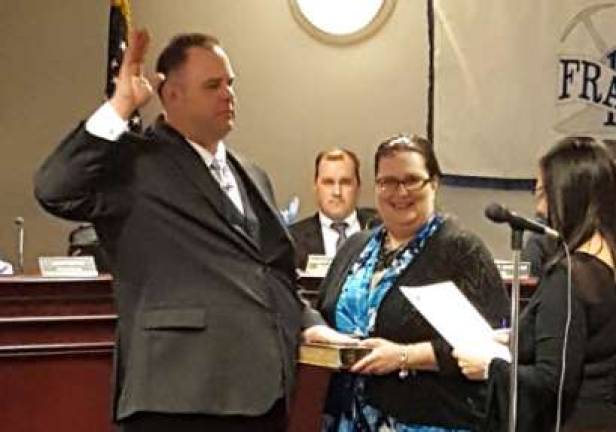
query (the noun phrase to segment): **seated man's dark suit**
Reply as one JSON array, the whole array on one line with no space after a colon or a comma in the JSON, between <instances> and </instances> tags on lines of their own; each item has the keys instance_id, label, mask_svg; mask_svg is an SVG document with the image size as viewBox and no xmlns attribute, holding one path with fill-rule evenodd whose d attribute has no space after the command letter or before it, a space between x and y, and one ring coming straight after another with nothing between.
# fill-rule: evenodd
<instances>
[{"instance_id":1,"label":"seated man's dark suit","mask_svg":"<svg viewBox=\"0 0 616 432\"><path fill-rule=\"evenodd\" d=\"M35 178L36 197L49 212L66 219L92 221L110 260L119 315L115 375L114 413L118 420L139 412L254 416L267 412L277 400L289 396L293 384L300 330L301 326L320 322L319 316L300 302L296 292L292 242L278 215L269 181L263 171L228 152L228 163L238 183L245 211L241 214L222 190L201 158L182 136L160 120L143 136L124 134L117 143L95 137L80 126L67 137L39 170Z\"/></svg>"},{"instance_id":2,"label":"seated man's dark suit","mask_svg":"<svg viewBox=\"0 0 616 432\"><path fill-rule=\"evenodd\" d=\"M290 227L291 234L295 242L296 254L296 267L303 270L306 266L309 254L325 254L325 249L321 225L318 212L313 215L297 222ZM378 217L375 210L368 208L357 208L357 218L362 230L373 226L379 223Z\"/></svg>"}]
</instances>

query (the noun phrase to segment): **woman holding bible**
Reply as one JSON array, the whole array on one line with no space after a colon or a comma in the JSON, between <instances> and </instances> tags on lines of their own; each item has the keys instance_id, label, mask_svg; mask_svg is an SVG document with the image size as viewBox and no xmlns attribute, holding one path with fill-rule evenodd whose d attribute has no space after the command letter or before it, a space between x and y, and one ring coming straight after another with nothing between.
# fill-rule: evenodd
<instances>
[{"instance_id":1,"label":"woman holding bible","mask_svg":"<svg viewBox=\"0 0 616 432\"><path fill-rule=\"evenodd\" d=\"M492 325L497 326L507 315L509 307L505 291L491 255L479 238L458 226L451 217L437 211L435 201L439 183L440 169L431 145L427 140L419 137L395 136L380 144L375 154L376 206L384 224L369 231L361 232L348 239L338 253L321 287L320 310L330 325L339 331L365 339L360 344L373 348L372 352L352 366L349 372L337 374L331 383L323 429L329 431L472 431L484 418L485 384L465 379L451 353L451 347L404 297L399 286L417 286L452 280Z\"/></svg>"}]
</instances>

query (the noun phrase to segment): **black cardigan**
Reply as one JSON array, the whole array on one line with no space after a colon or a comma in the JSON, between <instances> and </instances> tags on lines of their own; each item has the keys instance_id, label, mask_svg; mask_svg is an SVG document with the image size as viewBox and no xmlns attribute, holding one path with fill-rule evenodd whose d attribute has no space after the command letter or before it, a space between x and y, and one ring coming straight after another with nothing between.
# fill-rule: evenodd
<instances>
[{"instance_id":1,"label":"black cardigan","mask_svg":"<svg viewBox=\"0 0 616 432\"><path fill-rule=\"evenodd\" d=\"M377 314L374 336L401 343L431 341L438 361L439 372L415 371L402 381L395 372L384 376L372 376L367 380L366 391L368 402L387 414L407 423L431 425L452 428L476 429L485 417L485 383L468 381L461 373L456 361L450 356L451 348L423 317L403 296L398 288L405 285L416 286L451 280L455 283L493 326L497 326L508 314L509 305L506 293L490 252L478 237L458 227L450 218L446 218L441 228L427 242L424 249L400 276L383 300ZM352 265L363 249L373 231L357 233L347 241L339 252L321 286L319 308L330 325L335 326L335 310L341 288Z\"/></svg>"}]
</instances>

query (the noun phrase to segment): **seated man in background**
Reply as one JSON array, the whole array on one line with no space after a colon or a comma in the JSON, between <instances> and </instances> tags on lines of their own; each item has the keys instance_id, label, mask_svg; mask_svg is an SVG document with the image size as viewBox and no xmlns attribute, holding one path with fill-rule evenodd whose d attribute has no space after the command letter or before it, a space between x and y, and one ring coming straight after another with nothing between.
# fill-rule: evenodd
<instances>
[{"instance_id":1,"label":"seated man in background","mask_svg":"<svg viewBox=\"0 0 616 432\"><path fill-rule=\"evenodd\" d=\"M361 185L359 160L353 152L343 149L319 152L315 161L314 188L317 202L318 210L315 214L296 223L289 228L296 243L296 267L305 270L309 255L324 255L331 258L346 239L353 234L365 228L374 220L376 213L373 209L357 209L356 205Z\"/></svg>"}]
</instances>

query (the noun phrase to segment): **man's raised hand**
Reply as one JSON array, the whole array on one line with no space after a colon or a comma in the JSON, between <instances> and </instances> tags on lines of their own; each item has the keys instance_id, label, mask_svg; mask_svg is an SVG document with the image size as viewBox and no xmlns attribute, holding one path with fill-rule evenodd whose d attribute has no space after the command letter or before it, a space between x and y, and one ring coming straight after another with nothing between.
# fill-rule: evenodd
<instances>
[{"instance_id":1,"label":"man's raised hand","mask_svg":"<svg viewBox=\"0 0 616 432\"><path fill-rule=\"evenodd\" d=\"M128 120L134 111L145 105L151 98L155 87L157 87L161 78L156 76L155 82L152 82L145 77L143 73L143 68L145 56L148 48L150 38L147 30L143 29L133 30L129 33L128 44L123 56L123 60L117 77L115 81L115 91L110 100L111 104L116 111L123 119Z\"/></svg>"}]
</instances>

